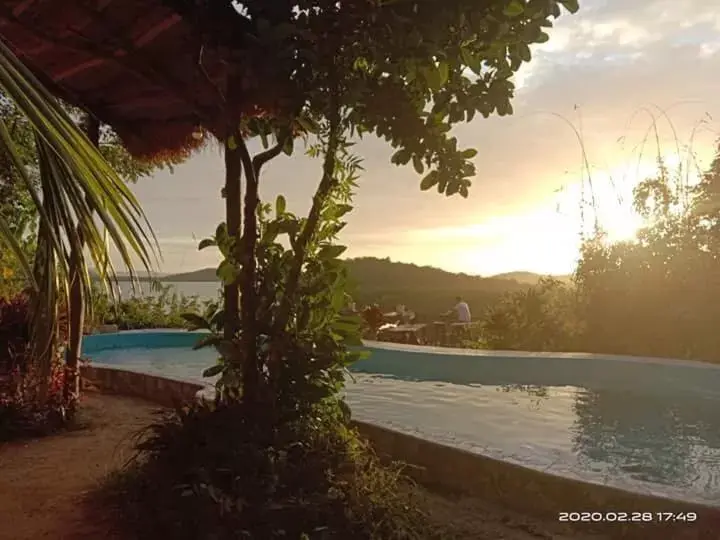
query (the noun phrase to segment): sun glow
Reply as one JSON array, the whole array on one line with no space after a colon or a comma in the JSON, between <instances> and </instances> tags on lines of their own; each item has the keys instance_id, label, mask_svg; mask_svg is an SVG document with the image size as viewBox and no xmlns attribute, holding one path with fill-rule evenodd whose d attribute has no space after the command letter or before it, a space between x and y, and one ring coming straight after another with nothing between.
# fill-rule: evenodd
<instances>
[{"instance_id":1,"label":"sun glow","mask_svg":"<svg viewBox=\"0 0 720 540\"><path fill-rule=\"evenodd\" d=\"M589 175L585 173L583 181L564 186L558 190L557 207L566 214L571 215L578 229L590 234L597 227L606 233L608 241L615 242L636 240L639 231L647 224L641 215L634 208L634 190L642 181L656 177L659 171L657 163L653 160L633 160L604 170L592 169ZM671 175L680 170L681 158L676 155L663 156L663 160ZM685 175L684 180L691 184L695 183L700 177L696 174Z\"/></svg>"},{"instance_id":2,"label":"sun glow","mask_svg":"<svg viewBox=\"0 0 720 540\"><path fill-rule=\"evenodd\" d=\"M477 214L474 221L447 227L413 228L393 232L393 259L424 265L437 266L450 271L486 275L522 270L543 274L565 275L574 271L579 257L582 238L593 234L596 224L606 235L607 242L636 241L639 231L647 224L634 208L634 188L643 181L657 176L658 168L653 159L639 162L637 158L624 161L612 168L591 170L591 183L585 173L584 184L577 180L567 182L563 185L561 176L555 185L561 187L548 193L544 199L535 199L531 205L512 213L491 215ZM678 170L679 159L668 156L664 161L671 175ZM352 249L352 257L373 254ZM692 185L700 177L696 174L685 178ZM552 178L541 178L541 182L552 185ZM576 180L580 175L577 171L572 173Z\"/></svg>"}]
</instances>

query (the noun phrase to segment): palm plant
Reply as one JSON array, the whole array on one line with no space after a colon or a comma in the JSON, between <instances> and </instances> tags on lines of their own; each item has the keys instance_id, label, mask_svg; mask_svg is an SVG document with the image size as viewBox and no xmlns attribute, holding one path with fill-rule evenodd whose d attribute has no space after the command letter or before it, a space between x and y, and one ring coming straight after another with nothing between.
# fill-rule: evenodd
<instances>
[{"instance_id":1,"label":"palm plant","mask_svg":"<svg viewBox=\"0 0 720 540\"><path fill-rule=\"evenodd\" d=\"M0 89L26 117L35 133L39 170L39 182L33 182L11 137L7 126L0 119L0 151L5 153L30 193L39 216L38 249L34 262L29 260L21 242L6 219L0 214L0 245L6 246L16 257L30 284L33 309L34 357L40 364L41 372L46 372L48 360L53 352L59 299L68 297L72 280L79 279L86 298L92 293L89 266L94 266L103 284L108 285L116 280L115 270L109 259L105 230L119 254L123 264L134 278L136 262L149 272L154 263L157 243L147 220L135 197L58 102L49 92L4 44L0 41ZM83 309L91 310L92 302L87 302Z\"/></svg>"}]
</instances>

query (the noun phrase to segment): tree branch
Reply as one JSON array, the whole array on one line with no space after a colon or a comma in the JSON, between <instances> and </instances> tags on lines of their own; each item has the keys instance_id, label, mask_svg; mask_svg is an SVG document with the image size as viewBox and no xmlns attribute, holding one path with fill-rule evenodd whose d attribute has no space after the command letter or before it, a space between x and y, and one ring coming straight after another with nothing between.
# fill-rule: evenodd
<instances>
[{"instance_id":1,"label":"tree branch","mask_svg":"<svg viewBox=\"0 0 720 540\"><path fill-rule=\"evenodd\" d=\"M329 131L328 145L323 164L323 175L317 190L313 198L312 206L306 222L301 232L295 247L295 257L289 273L285 289L274 325L274 333L283 332L288 322L293 301L298 287L300 274L305 260L307 249L316 231L322 209L333 188L338 184L335 176L336 156L340 143L340 111L338 91L335 87L331 93L329 117L330 122Z\"/></svg>"},{"instance_id":2,"label":"tree branch","mask_svg":"<svg viewBox=\"0 0 720 540\"><path fill-rule=\"evenodd\" d=\"M285 136L278 140L278 143L274 146L258 154L252 158L252 165L255 172L255 176L259 181L260 172L263 165L276 157L281 153L284 146L290 136Z\"/></svg>"}]
</instances>

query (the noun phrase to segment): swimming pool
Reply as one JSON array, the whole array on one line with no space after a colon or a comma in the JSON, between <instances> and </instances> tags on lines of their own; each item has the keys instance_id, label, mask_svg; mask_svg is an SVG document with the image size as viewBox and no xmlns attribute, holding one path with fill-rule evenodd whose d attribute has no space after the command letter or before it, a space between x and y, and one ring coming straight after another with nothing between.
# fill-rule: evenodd
<instances>
[{"instance_id":1,"label":"swimming pool","mask_svg":"<svg viewBox=\"0 0 720 540\"><path fill-rule=\"evenodd\" d=\"M416 436L565 477L694 502L720 505L720 367L692 362L593 355L458 350L366 342L372 356L355 364L345 392L355 418ZM213 350L190 350L198 335L186 332L152 331L87 336L83 353L97 364L204 383L200 373L216 359Z\"/></svg>"}]
</instances>

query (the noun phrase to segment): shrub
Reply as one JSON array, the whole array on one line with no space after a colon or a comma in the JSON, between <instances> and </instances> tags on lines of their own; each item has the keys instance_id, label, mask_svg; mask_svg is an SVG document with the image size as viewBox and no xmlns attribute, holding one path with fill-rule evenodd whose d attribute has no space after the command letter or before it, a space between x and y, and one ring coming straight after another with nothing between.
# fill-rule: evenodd
<instances>
[{"instance_id":1,"label":"shrub","mask_svg":"<svg viewBox=\"0 0 720 540\"><path fill-rule=\"evenodd\" d=\"M424 514L417 509L408 491L402 489L400 469L380 466L374 456L352 430L325 417L313 423L301 421L283 424L263 441L254 429L255 419L241 401L197 405L177 412L151 427L150 436L140 445L143 461L135 464L132 475L123 477L124 483L113 486L113 498L123 511L123 522L131 528L125 532L135 538L214 539L246 538L323 540L328 539L412 539L443 538L430 525Z\"/></svg>"},{"instance_id":2,"label":"shrub","mask_svg":"<svg viewBox=\"0 0 720 540\"><path fill-rule=\"evenodd\" d=\"M45 371L32 360L30 345L31 337L29 321L30 304L27 295L21 294L9 299L0 298L0 440L7 440L26 434L35 435L53 431L64 424L69 412L73 410L74 403L67 401L63 395L65 375L65 366L62 357L62 348L57 348L52 356L49 368ZM59 320L57 333L59 342L64 341L65 329L64 320Z\"/></svg>"},{"instance_id":3,"label":"shrub","mask_svg":"<svg viewBox=\"0 0 720 540\"><path fill-rule=\"evenodd\" d=\"M25 350L30 339L29 320L29 304L27 296L19 294L10 299L0 298L0 373L7 374L13 372L24 361Z\"/></svg>"},{"instance_id":4,"label":"shrub","mask_svg":"<svg viewBox=\"0 0 720 540\"><path fill-rule=\"evenodd\" d=\"M120 330L128 330L158 328L185 328L189 325L183 317L185 313L200 314L213 302L209 300L201 301L198 296L188 296L172 292L172 287L154 282L153 287L155 294L150 296L134 297L119 301L114 305L106 292L96 288L93 292L93 300L94 324L116 324Z\"/></svg>"},{"instance_id":5,"label":"shrub","mask_svg":"<svg viewBox=\"0 0 720 540\"><path fill-rule=\"evenodd\" d=\"M528 287L525 291L509 294L485 313L480 323L481 329L481 338L477 345L489 349L537 351L568 351L577 350L583 327L579 312L576 292L572 287L557 280L544 278L536 286Z\"/></svg>"}]
</instances>

